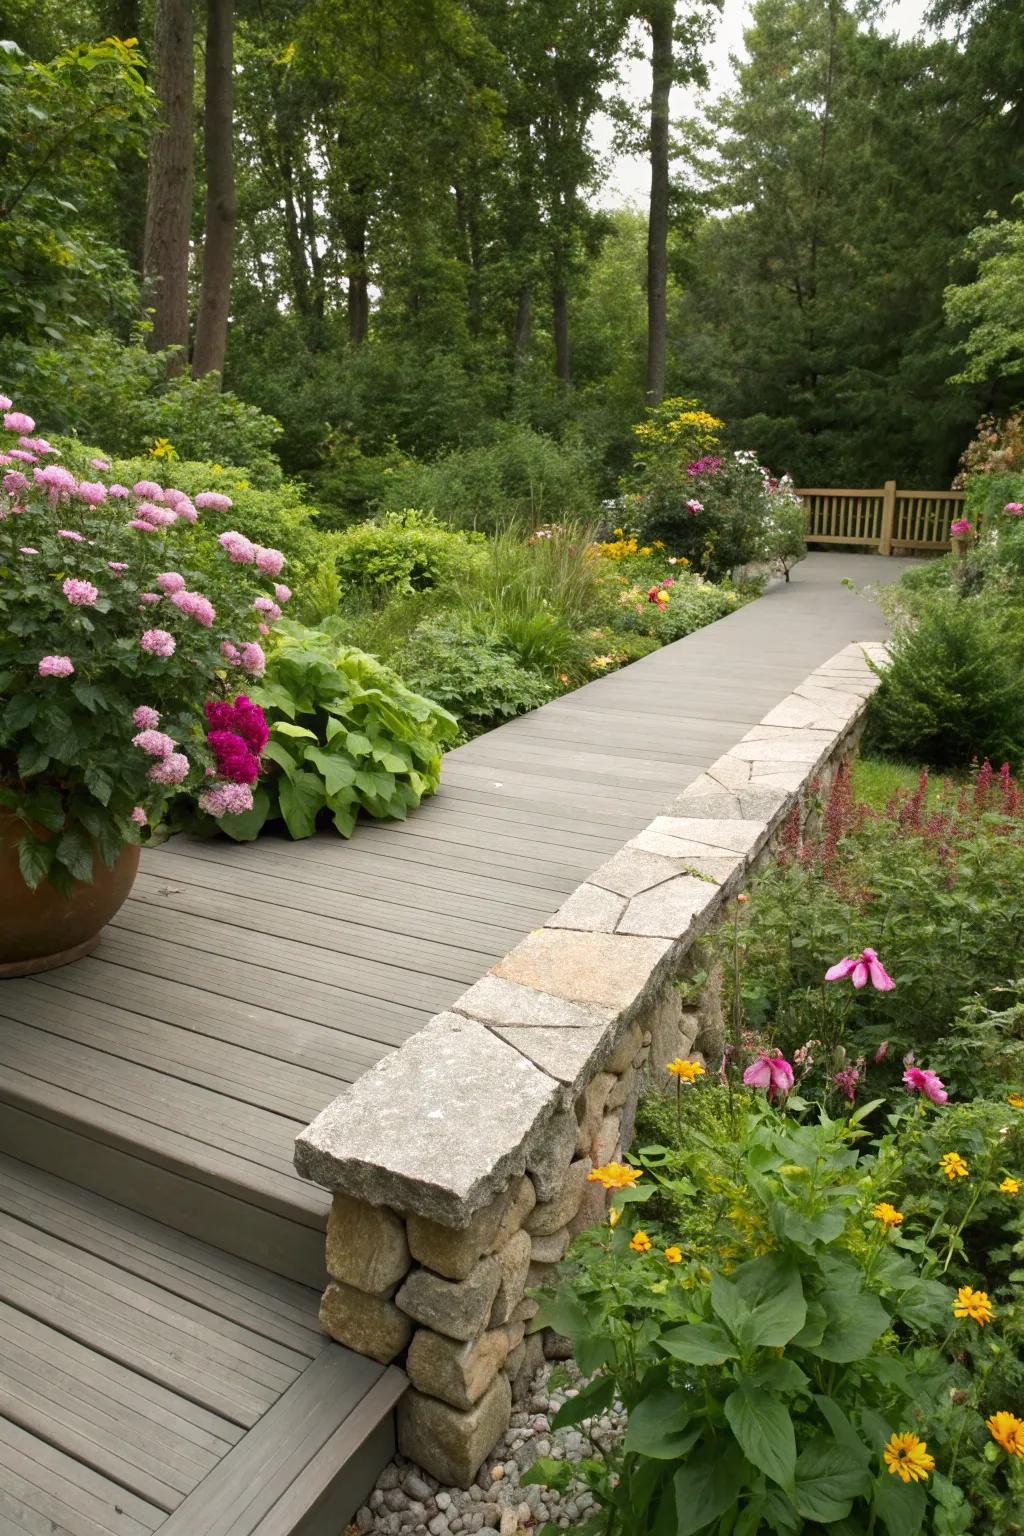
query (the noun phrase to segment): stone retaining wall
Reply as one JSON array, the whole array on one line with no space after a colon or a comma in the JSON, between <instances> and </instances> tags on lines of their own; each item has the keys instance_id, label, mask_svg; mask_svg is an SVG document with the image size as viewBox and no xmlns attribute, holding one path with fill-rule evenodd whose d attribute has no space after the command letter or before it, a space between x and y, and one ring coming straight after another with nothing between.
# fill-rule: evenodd
<instances>
[{"instance_id":1,"label":"stone retaining wall","mask_svg":"<svg viewBox=\"0 0 1024 1536\"><path fill-rule=\"evenodd\" d=\"M508 1425L513 1398L527 1385L543 1357L543 1337L525 1331L538 1307L526 1291L551 1279L574 1234L604 1215L605 1192L586 1178L592 1167L623 1157L648 1062L662 1083L665 1062L702 1048L715 1059L723 1041L714 975L696 1007L685 1007L676 986L694 940L716 920L814 780L826 781L855 745L882 646L851 645L823 665L571 895L543 928L533 931L452 1005L327 1107L296 1141L296 1166L302 1175L335 1192L327 1236L328 1286L320 1309L323 1328L343 1344L383 1362L402 1361L412 1384L398 1407L401 1451L444 1482L467 1486Z\"/></svg>"}]
</instances>

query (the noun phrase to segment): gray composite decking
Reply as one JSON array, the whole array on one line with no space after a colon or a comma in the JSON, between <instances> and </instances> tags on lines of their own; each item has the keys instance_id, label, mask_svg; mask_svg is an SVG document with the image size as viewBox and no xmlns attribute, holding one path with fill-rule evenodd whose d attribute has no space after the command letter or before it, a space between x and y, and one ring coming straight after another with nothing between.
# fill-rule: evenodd
<instances>
[{"instance_id":1,"label":"gray composite decking","mask_svg":"<svg viewBox=\"0 0 1024 1536\"><path fill-rule=\"evenodd\" d=\"M812 669L851 640L884 635L880 611L842 583L891 580L904 563L871 556L814 554L759 601L634 664L503 726L447 755L440 792L403 824L361 823L349 842L327 832L301 844L269 837L249 846L184 838L145 853L135 890L92 957L49 974L0 984L0 1149L75 1181L310 1286L320 1283L327 1196L294 1175L291 1144L298 1130L349 1083L451 1001L529 930L543 922L571 890Z\"/></svg>"}]
</instances>

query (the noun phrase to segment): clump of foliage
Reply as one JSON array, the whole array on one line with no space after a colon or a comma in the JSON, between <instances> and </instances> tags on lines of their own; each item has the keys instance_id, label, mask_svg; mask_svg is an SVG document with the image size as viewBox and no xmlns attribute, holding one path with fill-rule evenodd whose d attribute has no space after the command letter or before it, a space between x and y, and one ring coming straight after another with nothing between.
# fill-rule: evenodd
<instances>
[{"instance_id":1,"label":"clump of foliage","mask_svg":"<svg viewBox=\"0 0 1024 1536\"><path fill-rule=\"evenodd\" d=\"M395 658L395 666L410 687L424 693L448 709L458 721L463 736L470 737L546 703L555 693L555 684L534 667L523 666L505 647L462 620L441 618L428 619L416 627Z\"/></svg>"},{"instance_id":2,"label":"clump of foliage","mask_svg":"<svg viewBox=\"0 0 1024 1536\"><path fill-rule=\"evenodd\" d=\"M434 513L405 508L356 525L334 537L331 548L343 590L364 590L378 602L434 589L452 590L471 581L484 563L484 536L455 531L441 523Z\"/></svg>"},{"instance_id":3,"label":"clump of foliage","mask_svg":"<svg viewBox=\"0 0 1024 1536\"><path fill-rule=\"evenodd\" d=\"M985 595L965 596L952 590L930 592L909 621L897 627L891 643L889 662L880 670L881 684L870 702L867 740L872 750L901 757L912 757L936 766L965 767L974 752L1018 765L1024 760L1024 696L1018 684L1024 639L1013 612L995 597Z\"/></svg>"},{"instance_id":4,"label":"clump of foliage","mask_svg":"<svg viewBox=\"0 0 1024 1536\"><path fill-rule=\"evenodd\" d=\"M251 689L251 696L265 711L271 734L263 755L277 770L259 783L251 812L218 818L217 824L236 840L253 840L268 820L281 818L292 838L311 837L319 822L329 820L345 838L351 835L360 809L377 819L402 819L438 786L443 748L457 736L458 723L446 710L410 691L395 674L372 657L338 643L329 635L283 620L263 681Z\"/></svg>"}]
</instances>

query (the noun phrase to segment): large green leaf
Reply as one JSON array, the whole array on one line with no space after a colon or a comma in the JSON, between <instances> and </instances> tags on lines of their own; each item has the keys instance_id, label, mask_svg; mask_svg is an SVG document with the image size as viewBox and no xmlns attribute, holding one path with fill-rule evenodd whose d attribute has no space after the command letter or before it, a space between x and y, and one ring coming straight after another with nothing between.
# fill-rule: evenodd
<instances>
[{"instance_id":1,"label":"large green leaf","mask_svg":"<svg viewBox=\"0 0 1024 1536\"><path fill-rule=\"evenodd\" d=\"M788 1410L783 1403L763 1389L743 1383L725 1401L724 1410L727 1421L747 1459L768 1477L785 1489L792 1489L796 1465L796 1444L794 1427Z\"/></svg>"},{"instance_id":2,"label":"large green leaf","mask_svg":"<svg viewBox=\"0 0 1024 1536\"><path fill-rule=\"evenodd\" d=\"M736 1445L719 1443L704 1447L690 1458L676 1473L673 1479L677 1514L677 1536L694 1536L735 1506L749 1473L747 1463Z\"/></svg>"},{"instance_id":3,"label":"large green leaf","mask_svg":"<svg viewBox=\"0 0 1024 1536\"><path fill-rule=\"evenodd\" d=\"M716 1314L745 1347L767 1346L775 1347L787 1344L803 1327L806 1320L806 1307L799 1273L794 1265L775 1254L767 1254L740 1267L729 1279L714 1273L711 1283L711 1301Z\"/></svg>"},{"instance_id":4,"label":"large green leaf","mask_svg":"<svg viewBox=\"0 0 1024 1536\"><path fill-rule=\"evenodd\" d=\"M320 771L323 777L328 798L353 785L357 772L347 758L314 746L305 748L305 759L315 765Z\"/></svg>"},{"instance_id":5,"label":"large green leaf","mask_svg":"<svg viewBox=\"0 0 1024 1536\"><path fill-rule=\"evenodd\" d=\"M66 868L76 881L91 883L93 878L94 862L94 850L92 841L83 827L72 826L58 839L54 856Z\"/></svg>"},{"instance_id":6,"label":"large green leaf","mask_svg":"<svg viewBox=\"0 0 1024 1536\"><path fill-rule=\"evenodd\" d=\"M812 1352L825 1360L838 1363L849 1363L868 1355L878 1337L888 1328L890 1319L877 1297L864 1291L851 1295L826 1291L818 1299L826 1314L826 1326L821 1340L813 1348Z\"/></svg>"},{"instance_id":7,"label":"large green leaf","mask_svg":"<svg viewBox=\"0 0 1024 1536\"><path fill-rule=\"evenodd\" d=\"M796 1506L801 1516L821 1524L829 1524L845 1518L850 1512L854 1498L868 1495L871 1488L871 1477L865 1462L852 1454L849 1447L823 1437L813 1439L802 1448L796 1464Z\"/></svg>"},{"instance_id":8,"label":"large green leaf","mask_svg":"<svg viewBox=\"0 0 1024 1536\"><path fill-rule=\"evenodd\" d=\"M702 1434L703 1424L690 1425L694 1405L689 1396L667 1387L647 1393L630 1411L624 1446L625 1450L658 1459L682 1459Z\"/></svg>"},{"instance_id":9,"label":"large green leaf","mask_svg":"<svg viewBox=\"0 0 1024 1536\"><path fill-rule=\"evenodd\" d=\"M33 833L27 833L18 844L20 870L22 877L30 889L34 889L47 877L54 859L54 846L37 838Z\"/></svg>"},{"instance_id":10,"label":"large green leaf","mask_svg":"<svg viewBox=\"0 0 1024 1536\"><path fill-rule=\"evenodd\" d=\"M874 1487L873 1510L890 1536L916 1536L921 1529L927 1506L927 1496L923 1486L916 1483L905 1484L897 1477L884 1471L877 1478Z\"/></svg>"},{"instance_id":11,"label":"large green leaf","mask_svg":"<svg viewBox=\"0 0 1024 1536\"><path fill-rule=\"evenodd\" d=\"M282 779L277 786L281 811L291 836L297 840L311 836L315 830L317 814L326 805L326 792L322 781L317 775L302 769L290 779Z\"/></svg>"},{"instance_id":12,"label":"large green leaf","mask_svg":"<svg viewBox=\"0 0 1024 1536\"><path fill-rule=\"evenodd\" d=\"M43 771L48 765L50 760L49 755L39 743L30 740L24 744L18 752L17 761L17 771L19 776L24 779Z\"/></svg>"},{"instance_id":13,"label":"large green leaf","mask_svg":"<svg viewBox=\"0 0 1024 1536\"><path fill-rule=\"evenodd\" d=\"M705 1324L686 1324L662 1333L658 1341L661 1347L676 1359L695 1365L718 1365L729 1359L738 1358L738 1351L724 1329L713 1323Z\"/></svg>"},{"instance_id":14,"label":"large green leaf","mask_svg":"<svg viewBox=\"0 0 1024 1536\"><path fill-rule=\"evenodd\" d=\"M597 1376L577 1393L575 1397L568 1398L560 1407L551 1421L551 1428L556 1429L577 1424L587 1418L604 1412L615 1400L615 1382L611 1375L601 1375Z\"/></svg>"}]
</instances>

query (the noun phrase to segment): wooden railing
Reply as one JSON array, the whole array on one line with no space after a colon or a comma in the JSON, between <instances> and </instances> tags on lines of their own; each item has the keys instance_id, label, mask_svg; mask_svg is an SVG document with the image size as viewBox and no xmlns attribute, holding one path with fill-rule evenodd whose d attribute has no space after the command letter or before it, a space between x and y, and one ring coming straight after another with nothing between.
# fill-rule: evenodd
<instances>
[{"instance_id":1,"label":"wooden railing","mask_svg":"<svg viewBox=\"0 0 1024 1536\"><path fill-rule=\"evenodd\" d=\"M952 521L962 515L964 492L899 490L894 481L886 481L883 487L875 489L798 489L797 494L803 501L808 517L807 542L815 544L877 547L879 554L890 555L897 550L944 550L950 547L949 527Z\"/></svg>"}]
</instances>

